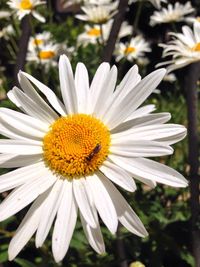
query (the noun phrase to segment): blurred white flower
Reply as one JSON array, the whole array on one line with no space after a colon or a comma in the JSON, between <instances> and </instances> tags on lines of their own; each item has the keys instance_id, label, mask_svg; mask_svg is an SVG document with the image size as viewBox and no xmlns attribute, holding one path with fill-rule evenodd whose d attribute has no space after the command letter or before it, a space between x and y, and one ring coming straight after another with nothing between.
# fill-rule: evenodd
<instances>
[{"instance_id":1,"label":"blurred white flower","mask_svg":"<svg viewBox=\"0 0 200 267\"><path fill-rule=\"evenodd\" d=\"M85 25L85 31L81 34L79 35L77 40L78 44L79 45L83 45L85 46L90 43L95 44L99 42L100 44L104 39L105 43L107 41L113 24L113 20L109 20L108 22L102 25L102 29L99 24L94 24L93 26L87 25ZM126 21L124 21L121 26L118 38L119 39L131 34L132 32L132 26L128 25ZM101 29L102 31L102 36L101 33Z\"/></svg>"},{"instance_id":2,"label":"blurred white flower","mask_svg":"<svg viewBox=\"0 0 200 267\"><path fill-rule=\"evenodd\" d=\"M167 65L169 66L167 68L168 72L174 71L173 70L181 68L189 64L200 60L200 23L194 23L193 28L193 32L190 27L186 26L182 26L182 33L170 33L170 34L173 38L174 39L168 42L170 43L164 44L160 44L160 46L164 48L163 53L163 57L165 57L172 56L172 60L167 61L159 64L156 66Z\"/></svg>"},{"instance_id":3,"label":"blurred white flower","mask_svg":"<svg viewBox=\"0 0 200 267\"><path fill-rule=\"evenodd\" d=\"M117 44L116 43L116 48L114 54L116 57L116 61L118 61L122 59L122 58L126 58L127 60L132 62L138 58L142 58L143 57L145 52L150 52L151 50L151 49L148 42L146 42L144 38L140 35L137 36L132 38L130 42L125 44L121 42Z\"/></svg>"},{"instance_id":4,"label":"blurred white flower","mask_svg":"<svg viewBox=\"0 0 200 267\"><path fill-rule=\"evenodd\" d=\"M11 12L9 11L0 11L0 19L7 18L9 18L11 14Z\"/></svg>"},{"instance_id":5,"label":"blurred white flower","mask_svg":"<svg viewBox=\"0 0 200 267\"><path fill-rule=\"evenodd\" d=\"M161 7L161 2L166 3L167 3L167 0L147 0L147 1L151 2L154 7L158 9L162 8ZM134 2L143 1L145 0L129 0L129 4L132 4Z\"/></svg>"},{"instance_id":6,"label":"blurred white flower","mask_svg":"<svg viewBox=\"0 0 200 267\"><path fill-rule=\"evenodd\" d=\"M98 5L96 4L89 4L81 7L82 11L86 14L81 15L83 14L76 15L76 18L81 19L79 20L87 21L98 24L102 24L107 22L108 21L115 15L117 11L118 1L113 2L109 3L105 3L105 1L103 1L101 5L100 3L101 3L101 0ZM106 4L103 4L104 3Z\"/></svg>"},{"instance_id":7,"label":"blurred white flower","mask_svg":"<svg viewBox=\"0 0 200 267\"><path fill-rule=\"evenodd\" d=\"M42 22L45 22L45 18L39 14L39 13L35 11L35 7L39 6L40 5L45 4L45 1L37 0L9 0L7 4L15 11L17 16L19 19L20 20L26 15L31 13L36 19Z\"/></svg>"},{"instance_id":8,"label":"blurred white flower","mask_svg":"<svg viewBox=\"0 0 200 267\"><path fill-rule=\"evenodd\" d=\"M174 73L169 73L171 74L166 74L163 79L163 81L169 82L172 83L176 81L177 79Z\"/></svg>"},{"instance_id":9,"label":"blurred white flower","mask_svg":"<svg viewBox=\"0 0 200 267\"><path fill-rule=\"evenodd\" d=\"M184 4L182 4L178 2L176 2L174 6L171 4L168 5L167 8L163 8L159 11L155 11L151 17L150 18L150 25L152 26L156 26L154 25L158 24L183 21L185 19L185 15L187 15L193 12L194 12L195 9L192 7L190 2L188 2Z\"/></svg>"},{"instance_id":10,"label":"blurred white flower","mask_svg":"<svg viewBox=\"0 0 200 267\"><path fill-rule=\"evenodd\" d=\"M4 38L8 40L10 35L13 35L14 33L14 29L12 25L11 24L7 26L2 28L0 31L0 38Z\"/></svg>"},{"instance_id":11,"label":"blurred white flower","mask_svg":"<svg viewBox=\"0 0 200 267\"><path fill-rule=\"evenodd\" d=\"M50 43L38 46L29 46L29 48L27 54L27 61L32 61L43 64L48 68L48 67L57 65L57 60L59 48L59 44L53 44L52 42L48 42Z\"/></svg>"},{"instance_id":12,"label":"blurred white flower","mask_svg":"<svg viewBox=\"0 0 200 267\"><path fill-rule=\"evenodd\" d=\"M35 37L30 37L29 43L28 46L28 50L32 50L38 48L36 47L41 47L48 44L49 42L52 38L52 36L50 32L44 31L43 33L39 33L34 36Z\"/></svg>"}]
</instances>

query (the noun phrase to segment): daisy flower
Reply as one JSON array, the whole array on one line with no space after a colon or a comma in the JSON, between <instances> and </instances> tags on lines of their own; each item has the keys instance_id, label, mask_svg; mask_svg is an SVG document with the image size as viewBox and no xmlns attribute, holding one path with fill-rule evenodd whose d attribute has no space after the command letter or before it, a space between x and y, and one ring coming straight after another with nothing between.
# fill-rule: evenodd
<instances>
[{"instance_id":1,"label":"daisy flower","mask_svg":"<svg viewBox=\"0 0 200 267\"><path fill-rule=\"evenodd\" d=\"M80 15L76 15L75 17L79 19L84 21L88 21L93 23L100 24L106 23L108 21L115 15L117 11L118 1L114 1L116 2L105 4L98 4L100 5L95 4L91 5L91 4L81 7L82 11L86 14Z\"/></svg>"},{"instance_id":2,"label":"daisy flower","mask_svg":"<svg viewBox=\"0 0 200 267\"><path fill-rule=\"evenodd\" d=\"M99 216L112 234L116 233L118 221L134 234L142 237L148 235L140 220L113 184L114 183L129 191L133 192L136 188L133 177L153 187L159 182L177 187L185 187L187 182L182 175L170 168L147 158L173 154L172 144L182 139L186 133L184 126L173 124L164 124L171 118L169 113L148 114L155 108L151 105L138 108L146 99L160 82L165 74L165 69L156 70L141 80L137 66L132 67L116 88L117 74L117 69L114 65L111 69L108 63L102 63L97 70L90 86L87 69L84 64L78 62L74 78L70 63L67 57L63 55L59 61L59 76L63 103L57 97L52 90L27 73L19 72L19 80L22 90L15 86L7 95L24 113L15 111L5 108L0 108L0 133L11 139L0 139L0 167L5 168L18 168L0 177L0 192L14 189L0 205L0 221L5 220L33 202L11 241L8 250L9 259L13 260L35 232L36 234L35 242L37 247L41 247L45 240L55 219L52 237L52 250L56 262L61 261L67 252L79 213L83 228L90 245L99 253L104 253L105 249L103 238L100 229ZM38 89L49 103L43 100L34 87Z\"/></svg>"},{"instance_id":3,"label":"daisy flower","mask_svg":"<svg viewBox=\"0 0 200 267\"><path fill-rule=\"evenodd\" d=\"M186 22L192 24L192 26L195 22L200 23L200 16L196 16L198 17L187 17L185 20Z\"/></svg>"},{"instance_id":4,"label":"daisy flower","mask_svg":"<svg viewBox=\"0 0 200 267\"><path fill-rule=\"evenodd\" d=\"M161 7L161 3L164 2L162 3L167 3L167 0L148 0L155 8L160 9ZM131 4L135 2L142 1L144 0L129 0L129 4Z\"/></svg>"},{"instance_id":5,"label":"daisy flower","mask_svg":"<svg viewBox=\"0 0 200 267\"><path fill-rule=\"evenodd\" d=\"M170 72L176 69L178 69L197 61L200 61L200 23L196 22L198 23L194 23L193 28L193 32L190 27L186 26L182 26L182 33L170 33L170 35L174 38L167 44L160 44L160 46L164 48L162 57L163 56L164 57L172 56L172 59L168 61L159 64L156 66L167 65L168 65L167 69L169 73Z\"/></svg>"},{"instance_id":6,"label":"daisy flower","mask_svg":"<svg viewBox=\"0 0 200 267\"><path fill-rule=\"evenodd\" d=\"M112 27L113 21L114 20L109 20L108 22L102 25L102 29L98 24L94 24L93 26L87 25L85 25L85 31L81 34L78 36L78 40L77 40L79 45L83 45L85 46L90 43L95 44L100 42L101 44L102 40L101 31L102 30L103 40L106 41L107 41ZM128 25L127 22L124 21L121 26L119 33L118 38L119 39L131 34L132 32L132 26Z\"/></svg>"},{"instance_id":7,"label":"daisy flower","mask_svg":"<svg viewBox=\"0 0 200 267\"><path fill-rule=\"evenodd\" d=\"M9 0L8 5L15 11L17 16L19 19L20 20L26 15L30 14L30 13L38 20L42 22L45 22L45 18L41 16L38 12L35 11L35 7L39 6L40 5L45 4L45 2L40 0Z\"/></svg>"},{"instance_id":8,"label":"daisy flower","mask_svg":"<svg viewBox=\"0 0 200 267\"><path fill-rule=\"evenodd\" d=\"M122 58L126 58L127 60L132 62L138 58L144 57L144 53L146 52L150 52L151 50L148 43L147 43L141 35L139 35L137 36L132 38L130 42L125 44L121 42L116 45L115 53L114 53L116 57L116 61L118 61L122 59Z\"/></svg>"},{"instance_id":9,"label":"daisy flower","mask_svg":"<svg viewBox=\"0 0 200 267\"><path fill-rule=\"evenodd\" d=\"M35 37L30 37L29 43L28 45L28 49L32 50L38 47L40 48L41 47L48 44L52 38L52 36L50 32L44 31L43 33L39 33L34 36Z\"/></svg>"},{"instance_id":10,"label":"daisy flower","mask_svg":"<svg viewBox=\"0 0 200 267\"><path fill-rule=\"evenodd\" d=\"M155 11L151 17L150 18L150 24L151 26L155 26L157 24L167 23L183 21L185 19L185 15L187 15L193 12L194 12L195 9L192 7L190 2L186 2L185 4L181 4L178 2L176 2L174 6L171 4L168 5L167 8L163 8L159 11Z\"/></svg>"}]
</instances>

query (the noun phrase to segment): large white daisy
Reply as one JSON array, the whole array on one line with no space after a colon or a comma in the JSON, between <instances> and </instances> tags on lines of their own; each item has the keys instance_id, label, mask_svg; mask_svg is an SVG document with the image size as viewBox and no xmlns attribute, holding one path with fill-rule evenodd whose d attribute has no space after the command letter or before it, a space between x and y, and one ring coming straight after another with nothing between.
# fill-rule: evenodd
<instances>
[{"instance_id":1,"label":"large white daisy","mask_svg":"<svg viewBox=\"0 0 200 267\"><path fill-rule=\"evenodd\" d=\"M160 44L160 46L164 48L162 57L167 57L172 56L172 59L159 64L156 66L167 65L168 65L167 69L169 73L170 72L176 69L182 68L183 67L194 62L200 61L200 23L196 21L193 25L193 32L190 27L186 26L182 26L182 33L170 33L173 39L171 40L166 44Z\"/></svg>"},{"instance_id":2,"label":"large white daisy","mask_svg":"<svg viewBox=\"0 0 200 267\"><path fill-rule=\"evenodd\" d=\"M7 4L15 11L17 16L20 20L25 16L31 13L35 18L42 22L45 22L45 18L42 16L36 11L35 10L36 7L40 5L45 4L45 1L39 0L9 0Z\"/></svg>"},{"instance_id":3,"label":"large white daisy","mask_svg":"<svg viewBox=\"0 0 200 267\"><path fill-rule=\"evenodd\" d=\"M185 187L187 182L182 175L170 168L147 158L172 154L173 150L170 146L184 137L186 132L184 126L173 124L164 124L171 118L169 113L148 114L153 110L155 106L146 106L138 108L157 86L165 74L165 69L157 70L141 80L137 66L132 67L116 88L117 69L114 65L111 69L108 63L102 63L97 70L90 86L86 67L81 62L77 65L74 78L70 63L66 56L61 56L59 63L59 74L63 104L57 97L52 90L27 73L19 72L19 80L22 90L15 86L7 95L24 113L22 113L5 108L0 108L0 133L9 138L0 140L0 167L5 168L19 168L0 176L0 193L15 188L0 205L0 221L5 220L33 202L28 212L16 232L9 246L8 252L10 261L19 253L34 233L36 233L36 246L40 247L44 242L55 219L52 237L52 248L54 257L57 262L61 261L67 252L79 212L84 231L91 246L99 253L103 253L105 249L97 214L112 233L116 233L118 221L133 233L139 236L146 236L147 232L140 220L113 184L114 183L129 191L133 192L136 188L133 177L153 187L159 182L177 187ZM47 104L33 86L39 90L50 103Z\"/></svg>"}]
</instances>

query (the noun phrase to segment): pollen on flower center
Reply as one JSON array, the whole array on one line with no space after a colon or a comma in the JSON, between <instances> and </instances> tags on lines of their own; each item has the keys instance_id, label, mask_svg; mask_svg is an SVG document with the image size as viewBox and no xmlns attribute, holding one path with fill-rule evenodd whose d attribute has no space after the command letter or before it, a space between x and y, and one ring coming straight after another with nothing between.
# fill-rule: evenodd
<instances>
[{"instance_id":1,"label":"pollen on flower center","mask_svg":"<svg viewBox=\"0 0 200 267\"><path fill-rule=\"evenodd\" d=\"M127 47L126 48L124 52L126 56L127 55L131 53L136 51L136 48L134 47L129 46Z\"/></svg>"},{"instance_id":2,"label":"pollen on flower center","mask_svg":"<svg viewBox=\"0 0 200 267\"><path fill-rule=\"evenodd\" d=\"M20 9L27 10L32 9L32 2L31 4L30 0L21 0L20 3Z\"/></svg>"},{"instance_id":3,"label":"pollen on flower center","mask_svg":"<svg viewBox=\"0 0 200 267\"><path fill-rule=\"evenodd\" d=\"M90 36L94 36L96 37L100 36L101 32L100 34L100 29L94 28L90 29L88 32L87 30L87 34Z\"/></svg>"},{"instance_id":4,"label":"pollen on flower center","mask_svg":"<svg viewBox=\"0 0 200 267\"><path fill-rule=\"evenodd\" d=\"M191 49L196 52L200 52L200 42L199 41L196 45L195 43L195 46Z\"/></svg>"},{"instance_id":5,"label":"pollen on flower center","mask_svg":"<svg viewBox=\"0 0 200 267\"><path fill-rule=\"evenodd\" d=\"M50 59L54 57L55 55L55 53L54 52L49 50L50 51L40 51L39 54L39 58L42 59Z\"/></svg>"},{"instance_id":6,"label":"pollen on flower center","mask_svg":"<svg viewBox=\"0 0 200 267\"><path fill-rule=\"evenodd\" d=\"M49 131L45 136L43 140L43 153L44 159L47 164L52 170L68 179L78 178L84 176L94 173L108 156L110 144L110 133L107 127L99 120L89 115L83 114L77 114L59 118L52 124Z\"/></svg>"}]
</instances>

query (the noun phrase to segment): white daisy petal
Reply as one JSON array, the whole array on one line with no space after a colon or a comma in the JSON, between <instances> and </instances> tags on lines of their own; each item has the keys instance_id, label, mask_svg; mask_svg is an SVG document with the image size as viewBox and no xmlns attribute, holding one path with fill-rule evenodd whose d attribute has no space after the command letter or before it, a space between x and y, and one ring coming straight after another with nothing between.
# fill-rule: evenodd
<instances>
[{"instance_id":1,"label":"white daisy petal","mask_svg":"<svg viewBox=\"0 0 200 267\"><path fill-rule=\"evenodd\" d=\"M116 89L111 97L107 98L104 109L103 108L102 114L102 118L107 115L108 111L113 104L115 101L115 103L119 103L128 93L141 79L141 77L138 73L138 68L135 64L128 72L125 76L121 82L116 88Z\"/></svg>"},{"instance_id":2,"label":"white daisy petal","mask_svg":"<svg viewBox=\"0 0 200 267\"><path fill-rule=\"evenodd\" d=\"M126 190L132 192L134 192L136 189L136 185L132 177L125 171L118 166L108 161L104 161L103 165L100 167L100 171L113 182L120 186Z\"/></svg>"},{"instance_id":3,"label":"white daisy petal","mask_svg":"<svg viewBox=\"0 0 200 267\"><path fill-rule=\"evenodd\" d=\"M133 113L129 115L127 119L124 121L128 120L126 121L138 118L146 115L154 111L155 111L156 107L155 109L155 105L150 104L152 105L147 105L139 108L133 112Z\"/></svg>"},{"instance_id":4,"label":"white daisy petal","mask_svg":"<svg viewBox=\"0 0 200 267\"><path fill-rule=\"evenodd\" d=\"M75 85L77 93L78 105L78 112L81 113L85 113L87 112L87 108L89 96L88 97L89 91L89 81L88 72L84 64L82 63L78 63L76 68L75 77Z\"/></svg>"},{"instance_id":5,"label":"white daisy petal","mask_svg":"<svg viewBox=\"0 0 200 267\"><path fill-rule=\"evenodd\" d=\"M30 239L35 232L38 226L42 213L41 215L44 199L45 201L46 195L45 193L40 196L37 199L33 204L22 221L16 232L9 245L8 252L8 254L9 260L13 260L18 254Z\"/></svg>"},{"instance_id":6,"label":"white daisy petal","mask_svg":"<svg viewBox=\"0 0 200 267\"><path fill-rule=\"evenodd\" d=\"M28 78L46 97L49 102L56 111L61 115L65 116L66 114L66 110L64 106L51 89L39 81L29 74L24 72L21 72L24 76Z\"/></svg>"},{"instance_id":7,"label":"white daisy petal","mask_svg":"<svg viewBox=\"0 0 200 267\"><path fill-rule=\"evenodd\" d=\"M125 226L128 230L137 235L143 237L147 236L148 234L141 221L139 218L128 204L121 194L119 192L108 179L104 178L102 181L104 185L107 189L109 194L111 197L116 209L117 215L121 224Z\"/></svg>"},{"instance_id":8,"label":"white daisy petal","mask_svg":"<svg viewBox=\"0 0 200 267\"><path fill-rule=\"evenodd\" d=\"M72 183L67 181L68 180L64 180L63 185L63 192L62 197L58 211L53 232L52 241L52 249L55 260L57 262L61 261L64 257L68 249L75 226L77 218L77 208L72 191Z\"/></svg>"},{"instance_id":9,"label":"white daisy petal","mask_svg":"<svg viewBox=\"0 0 200 267\"><path fill-rule=\"evenodd\" d=\"M77 113L77 99L75 86L72 69L71 70L71 65L68 59L65 55L63 55L60 57L59 64L59 74L61 90L63 100L68 114Z\"/></svg>"},{"instance_id":10,"label":"white daisy petal","mask_svg":"<svg viewBox=\"0 0 200 267\"><path fill-rule=\"evenodd\" d=\"M16 154L16 150L18 155L27 155L42 154L43 152L42 147L42 143L38 141L34 141L18 140L0 139L0 153L3 153Z\"/></svg>"},{"instance_id":11,"label":"white daisy petal","mask_svg":"<svg viewBox=\"0 0 200 267\"><path fill-rule=\"evenodd\" d=\"M52 123L54 120L54 119L48 112L48 110L44 109L41 107L25 94L19 89L16 87L15 86L12 90L12 92L15 97L20 105L26 112L29 115L39 119L44 122L48 123Z\"/></svg>"},{"instance_id":12,"label":"white daisy petal","mask_svg":"<svg viewBox=\"0 0 200 267\"><path fill-rule=\"evenodd\" d=\"M30 180L23 185L17 188L9 194L9 196L1 203L0 208L0 220L2 221L17 213L19 211L25 207L33 201L41 194L51 186L56 180L56 176L55 178L52 174L47 171L46 172L46 173L42 175L38 175L38 177L36 177Z\"/></svg>"},{"instance_id":13,"label":"white daisy petal","mask_svg":"<svg viewBox=\"0 0 200 267\"><path fill-rule=\"evenodd\" d=\"M98 68L95 74L90 87L90 100L89 105L87 110L89 114L90 113L93 114L94 110L94 108L97 102L99 97L100 97L100 92L102 92L103 87L110 71L110 66L109 64L104 62Z\"/></svg>"},{"instance_id":14,"label":"white daisy petal","mask_svg":"<svg viewBox=\"0 0 200 267\"><path fill-rule=\"evenodd\" d=\"M45 133L45 132L40 130L41 129L36 129L38 128L36 123L34 123L34 118L33 118L29 116L25 117L27 115L23 116L19 116L21 115L20 113L18 114L14 112L12 112L9 114L6 109L0 109L0 122L2 122L4 127L11 131L13 130L14 131L20 135L31 138L32 139L37 139L41 140L43 137ZM46 132L47 130L48 129L46 126Z\"/></svg>"},{"instance_id":15,"label":"white daisy petal","mask_svg":"<svg viewBox=\"0 0 200 267\"><path fill-rule=\"evenodd\" d=\"M147 179L175 187L186 187L187 185L187 180L179 173L171 168L164 165L148 159L140 158L127 158L111 155L109 156L111 160L123 168L127 170L132 173L135 178L139 177Z\"/></svg>"},{"instance_id":16,"label":"white daisy petal","mask_svg":"<svg viewBox=\"0 0 200 267\"><path fill-rule=\"evenodd\" d=\"M103 221L112 234L115 234L117 227L118 223L117 216L114 206L114 205L102 181L103 177L104 178L102 174L98 172L98 176L96 175L86 177L86 181L91 192L95 205L100 216Z\"/></svg>"},{"instance_id":17,"label":"white daisy petal","mask_svg":"<svg viewBox=\"0 0 200 267\"><path fill-rule=\"evenodd\" d=\"M42 160L42 157L39 155L25 155L7 154L0 154L0 168L14 168L21 167L33 164L34 163L36 163Z\"/></svg>"},{"instance_id":18,"label":"white daisy petal","mask_svg":"<svg viewBox=\"0 0 200 267\"><path fill-rule=\"evenodd\" d=\"M62 193L63 181L60 179L56 181L48 195L48 196L45 201L43 206L42 213L46 215L40 221L40 222L37 229L36 238L35 243L36 241L36 247L41 247L43 244L46 238L53 223L53 221L56 215L57 211L59 207L60 202L62 195Z\"/></svg>"},{"instance_id":19,"label":"white daisy petal","mask_svg":"<svg viewBox=\"0 0 200 267\"><path fill-rule=\"evenodd\" d=\"M107 79L105 79L104 83L100 89L102 91L99 91L99 96L96 102L96 104L94 108L94 112L96 115L96 116L101 118L102 115L107 107L107 100L111 98L112 98L113 93L116 85L117 79L117 67L114 65L111 69L107 77Z\"/></svg>"},{"instance_id":20,"label":"white daisy petal","mask_svg":"<svg viewBox=\"0 0 200 267\"><path fill-rule=\"evenodd\" d=\"M132 128L126 131L114 134L112 134L112 142L114 142L115 138L117 143L121 140L125 140L123 139L130 140L152 140L160 142L163 140L164 143L168 145L167 140L169 140L169 144L173 144L173 138L181 137L181 136L184 137L186 133L186 129L184 126L176 124L152 124L154 125L149 125L140 127Z\"/></svg>"},{"instance_id":21,"label":"white daisy petal","mask_svg":"<svg viewBox=\"0 0 200 267\"><path fill-rule=\"evenodd\" d=\"M80 212L80 216L83 228L88 241L91 246L97 253L101 254L105 253L105 245L103 239L103 238L99 224L99 222L96 227L97 228L92 228L85 220L81 213Z\"/></svg>"},{"instance_id":22,"label":"white daisy petal","mask_svg":"<svg viewBox=\"0 0 200 267\"><path fill-rule=\"evenodd\" d=\"M94 228L96 227L96 223L92 212L92 208L89 202L88 196L87 195L86 188L87 184L86 183L85 178L80 178L78 179L73 179L73 190L76 201L79 208L83 216L89 225Z\"/></svg>"},{"instance_id":23,"label":"white daisy petal","mask_svg":"<svg viewBox=\"0 0 200 267\"><path fill-rule=\"evenodd\" d=\"M43 132L43 134L47 132L49 125L49 124L44 123L44 122L32 117L22 113L12 110L11 110L7 108L0 108L0 112L1 118L5 118L3 117L6 116L6 119L5 119L8 123L8 118L12 118L16 120L17 122L17 124L22 123L27 125L31 127L32 131L33 129L37 129L39 131ZM14 121L13 122L14 124Z\"/></svg>"},{"instance_id":24,"label":"white daisy petal","mask_svg":"<svg viewBox=\"0 0 200 267\"><path fill-rule=\"evenodd\" d=\"M41 176L42 174L46 173L45 166L43 162L38 162L40 163L36 163L23 167L7 173L0 176L0 192L8 191L9 190L19 186L37 177L37 176Z\"/></svg>"},{"instance_id":25,"label":"white daisy petal","mask_svg":"<svg viewBox=\"0 0 200 267\"><path fill-rule=\"evenodd\" d=\"M145 116L137 118L132 118L134 119L129 120L118 125L116 128L112 129L111 133L113 134L118 132L122 132L127 130L131 128L133 128L150 125L154 124L158 124L165 123L169 120L170 120L171 116L170 113L158 113L156 114L149 114Z\"/></svg>"},{"instance_id":26,"label":"white daisy petal","mask_svg":"<svg viewBox=\"0 0 200 267\"><path fill-rule=\"evenodd\" d=\"M112 129L118 125L130 115L137 107L141 105L144 101L152 92L157 86L160 82L164 76L166 72L165 69L160 69L158 70L153 72L147 76L132 89L119 104L119 105L115 106L115 101L113 104L112 110L104 120L109 126L110 129Z\"/></svg>"},{"instance_id":27,"label":"white daisy petal","mask_svg":"<svg viewBox=\"0 0 200 267\"><path fill-rule=\"evenodd\" d=\"M117 139L113 140L112 147L110 148L110 152L115 155L123 156L128 157L134 157L132 158L139 157L155 157L160 156L169 155L173 153L173 149L169 146L155 141L143 140L139 140L133 141L121 138L119 143Z\"/></svg>"},{"instance_id":28,"label":"white daisy petal","mask_svg":"<svg viewBox=\"0 0 200 267\"><path fill-rule=\"evenodd\" d=\"M20 71L18 75L19 82L21 86L21 87L27 96L28 96L36 103L45 110L47 110L51 116L52 117L55 119L59 118L58 117L54 110L52 110L36 91L31 84L24 73Z\"/></svg>"}]
</instances>

